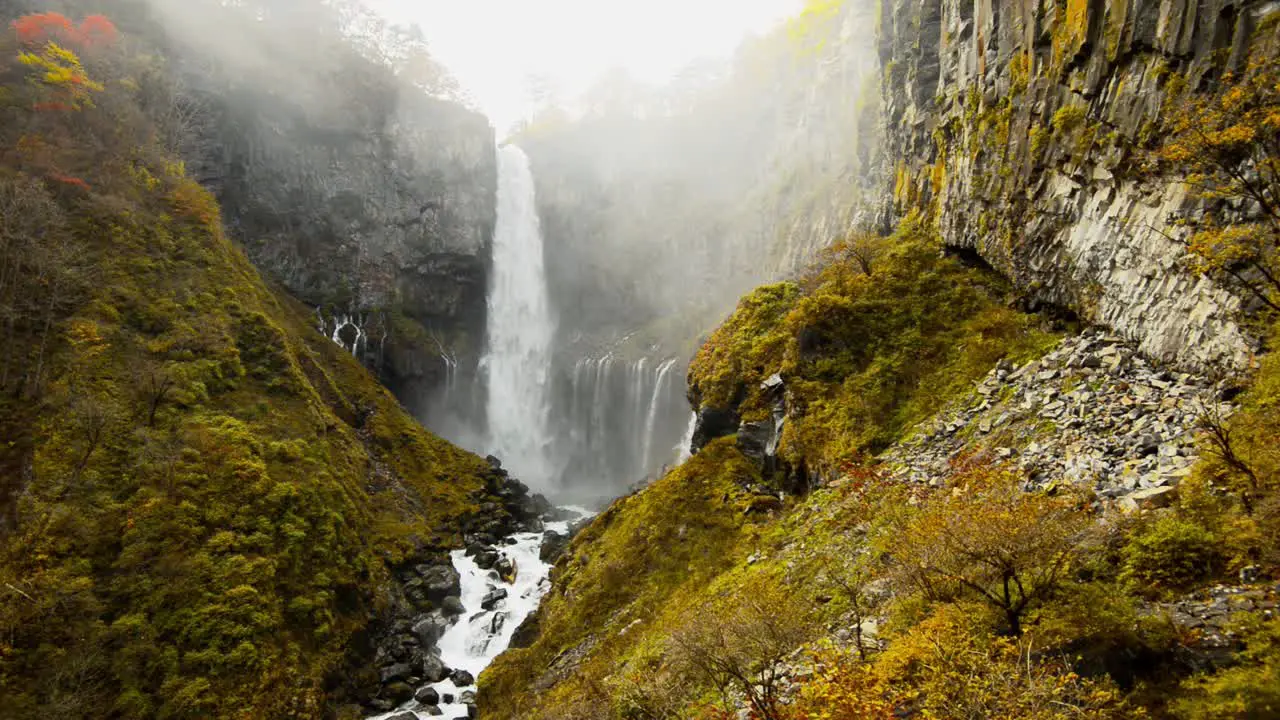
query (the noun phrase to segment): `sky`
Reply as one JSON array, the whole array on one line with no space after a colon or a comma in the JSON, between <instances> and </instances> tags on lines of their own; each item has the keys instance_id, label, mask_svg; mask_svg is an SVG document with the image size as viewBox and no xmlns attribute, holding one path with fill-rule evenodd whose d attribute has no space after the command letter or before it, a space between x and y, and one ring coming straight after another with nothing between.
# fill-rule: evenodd
<instances>
[{"instance_id":1,"label":"sky","mask_svg":"<svg viewBox=\"0 0 1280 720\"><path fill-rule=\"evenodd\" d=\"M800 0L368 0L394 23L417 23L422 29L436 58L446 65L482 111L487 113L501 133L532 110L531 79L540 76L550 79L564 99L580 96L596 78L611 68L622 67L642 82L661 83L695 58L729 56L746 34L765 31L799 9Z\"/></svg>"}]
</instances>

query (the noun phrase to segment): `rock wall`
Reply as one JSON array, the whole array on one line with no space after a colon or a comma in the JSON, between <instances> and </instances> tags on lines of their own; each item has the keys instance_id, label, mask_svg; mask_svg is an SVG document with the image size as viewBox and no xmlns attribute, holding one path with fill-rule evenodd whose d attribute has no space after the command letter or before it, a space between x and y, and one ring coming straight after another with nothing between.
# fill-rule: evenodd
<instances>
[{"instance_id":1,"label":"rock wall","mask_svg":"<svg viewBox=\"0 0 1280 720\"><path fill-rule=\"evenodd\" d=\"M478 354L483 339L489 248L496 217L496 167L493 130L484 116L452 103L389 88L370 96L364 112L344 113L300 103L270 103L255 95L214 96L209 103L220 110L212 127L214 151L201 168L204 181L218 190L231 229L256 263L302 301L317 308L323 330L358 354L412 407L424 388L441 384L449 364Z\"/></svg>"},{"instance_id":2,"label":"rock wall","mask_svg":"<svg viewBox=\"0 0 1280 720\"><path fill-rule=\"evenodd\" d=\"M1236 323L1241 301L1227 290L1182 268L1184 229L1170 222L1198 208L1181 187L1142 170L1143 154L1159 142L1166 96L1175 85L1199 88L1244 62L1251 44L1266 31L1275 3L1228 0L1163 0L1156 2L1069 0L882 0L879 42L887 130L886 155L895 164L889 216L924 207L935 213L946 245L973 250L1012 279L1037 302L1066 307L1133 340L1149 356L1196 369L1239 370L1249 366L1253 342Z\"/></svg>"}]
</instances>

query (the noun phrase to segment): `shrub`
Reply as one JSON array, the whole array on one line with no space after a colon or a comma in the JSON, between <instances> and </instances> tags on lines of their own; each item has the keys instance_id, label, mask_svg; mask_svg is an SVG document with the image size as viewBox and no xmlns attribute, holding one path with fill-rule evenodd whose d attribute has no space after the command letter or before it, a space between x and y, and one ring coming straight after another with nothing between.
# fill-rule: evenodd
<instances>
[{"instance_id":1,"label":"shrub","mask_svg":"<svg viewBox=\"0 0 1280 720\"><path fill-rule=\"evenodd\" d=\"M1245 720L1280 717L1280 622L1262 619L1255 614L1234 629L1245 638L1246 648L1239 656L1242 662L1236 666L1197 676L1182 683L1184 694L1171 703L1174 716L1186 720Z\"/></svg>"},{"instance_id":2,"label":"shrub","mask_svg":"<svg viewBox=\"0 0 1280 720\"><path fill-rule=\"evenodd\" d=\"M1137 531L1124 549L1124 567L1121 577L1131 585L1148 592L1170 591L1186 589L1211 576L1220 569L1222 558L1217 539L1208 529L1193 521L1167 514Z\"/></svg>"},{"instance_id":3,"label":"shrub","mask_svg":"<svg viewBox=\"0 0 1280 720\"><path fill-rule=\"evenodd\" d=\"M1141 711L1127 706L1114 686L1107 681L1082 678L1067 664L1055 658L1036 658L1028 641L990 635L971 620L970 609L960 605L945 607L894 642L875 664L885 686L891 688L898 705L914 707L927 717L975 719L996 718L1017 718L1021 720L1047 720L1061 718L1089 718L1100 720L1144 717Z\"/></svg>"},{"instance_id":4,"label":"shrub","mask_svg":"<svg viewBox=\"0 0 1280 720\"><path fill-rule=\"evenodd\" d=\"M932 600L974 599L1000 612L1011 634L1020 635L1024 614L1043 602L1061 583L1079 549L1091 519L1078 508L1076 498L1049 495L1041 491L1024 492L1021 478L1014 469L974 462L960 467L948 486L926 499L919 511L897 518L880 541L892 560L892 571L900 588L919 592Z\"/></svg>"}]
</instances>

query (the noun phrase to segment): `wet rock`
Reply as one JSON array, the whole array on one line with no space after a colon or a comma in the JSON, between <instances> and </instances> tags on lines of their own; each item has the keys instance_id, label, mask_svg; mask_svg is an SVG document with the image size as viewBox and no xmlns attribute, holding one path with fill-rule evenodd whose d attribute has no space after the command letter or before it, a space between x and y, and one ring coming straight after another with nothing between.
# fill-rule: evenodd
<instances>
[{"instance_id":1,"label":"wet rock","mask_svg":"<svg viewBox=\"0 0 1280 720\"><path fill-rule=\"evenodd\" d=\"M476 564L480 569L485 570L493 569L499 560L500 555L496 550L490 549L486 549L477 553L474 559Z\"/></svg>"},{"instance_id":2,"label":"wet rock","mask_svg":"<svg viewBox=\"0 0 1280 720\"><path fill-rule=\"evenodd\" d=\"M380 682L386 684L394 681L405 680L412 674L412 669L408 663L397 663L383 667L380 671Z\"/></svg>"},{"instance_id":3,"label":"wet rock","mask_svg":"<svg viewBox=\"0 0 1280 720\"><path fill-rule=\"evenodd\" d=\"M440 697L438 692L435 688L429 687L422 687L414 694L414 699L421 704L434 706L439 704Z\"/></svg>"},{"instance_id":4,"label":"wet rock","mask_svg":"<svg viewBox=\"0 0 1280 720\"><path fill-rule=\"evenodd\" d=\"M473 685L475 681L473 674L465 670L459 669L455 669L451 676L451 680L459 687L465 687ZM468 694L464 692L459 698L464 698ZM461 702L468 702L464 699L460 699ZM470 696L474 699L474 693Z\"/></svg>"},{"instance_id":5,"label":"wet rock","mask_svg":"<svg viewBox=\"0 0 1280 720\"><path fill-rule=\"evenodd\" d=\"M412 633L424 647L433 647L447 629L450 623L442 615L430 614L422 617L413 624Z\"/></svg>"},{"instance_id":6,"label":"wet rock","mask_svg":"<svg viewBox=\"0 0 1280 720\"><path fill-rule=\"evenodd\" d=\"M415 660L416 665L415 670L428 682L433 683L440 682L451 674L451 670L444 664L441 658L432 653L424 652L419 655Z\"/></svg>"},{"instance_id":7,"label":"wet rock","mask_svg":"<svg viewBox=\"0 0 1280 720\"><path fill-rule=\"evenodd\" d=\"M446 597L460 595L460 577L451 564L432 565L418 565L415 569L422 580L426 597L433 603L438 604Z\"/></svg>"},{"instance_id":8,"label":"wet rock","mask_svg":"<svg viewBox=\"0 0 1280 720\"><path fill-rule=\"evenodd\" d=\"M508 597L508 591L504 588L495 588L486 593L481 602L481 608L484 610L491 610L501 601Z\"/></svg>"},{"instance_id":9,"label":"wet rock","mask_svg":"<svg viewBox=\"0 0 1280 720\"><path fill-rule=\"evenodd\" d=\"M714 439L732 434L738 430L738 417L736 411L729 409L703 408L698 411L691 446L691 450L695 453Z\"/></svg>"},{"instance_id":10,"label":"wet rock","mask_svg":"<svg viewBox=\"0 0 1280 720\"><path fill-rule=\"evenodd\" d=\"M457 616L465 613L466 610L459 596L449 596L444 599L441 604L441 610L447 616Z\"/></svg>"},{"instance_id":11,"label":"wet rock","mask_svg":"<svg viewBox=\"0 0 1280 720\"><path fill-rule=\"evenodd\" d=\"M544 533L542 542L539 551L539 557L542 562L548 564L554 564L559 558L567 547L570 539L568 535L559 533L552 531L548 531Z\"/></svg>"},{"instance_id":12,"label":"wet rock","mask_svg":"<svg viewBox=\"0 0 1280 720\"><path fill-rule=\"evenodd\" d=\"M414 691L412 687L406 682L394 682L384 686L381 695L385 698L390 700L397 706L407 701L413 697Z\"/></svg>"}]
</instances>

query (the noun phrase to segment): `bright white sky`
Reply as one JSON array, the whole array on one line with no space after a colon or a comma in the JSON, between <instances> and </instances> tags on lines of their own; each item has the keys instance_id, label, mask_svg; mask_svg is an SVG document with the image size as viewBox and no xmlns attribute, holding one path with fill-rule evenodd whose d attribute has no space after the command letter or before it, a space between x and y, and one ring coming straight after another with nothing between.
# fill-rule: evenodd
<instances>
[{"instance_id":1,"label":"bright white sky","mask_svg":"<svg viewBox=\"0 0 1280 720\"><path fill-rule=\"evenodd\" d=\"M433 54L452 71L464 88L503 133L530 111L530 78L539 75L551 78L564 97L572 100L608 69L620 66L642 81L659 84L695 58L729 56L746 34L765 31L799 9L800 0L368 0L394 23L416 23L423 28Z\"/></svg>"}]
</instances>

